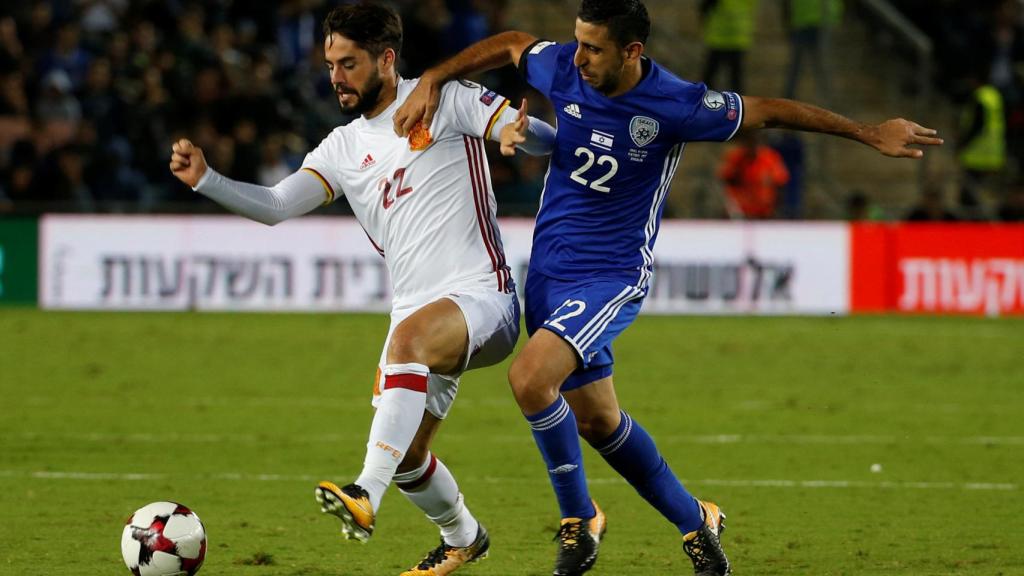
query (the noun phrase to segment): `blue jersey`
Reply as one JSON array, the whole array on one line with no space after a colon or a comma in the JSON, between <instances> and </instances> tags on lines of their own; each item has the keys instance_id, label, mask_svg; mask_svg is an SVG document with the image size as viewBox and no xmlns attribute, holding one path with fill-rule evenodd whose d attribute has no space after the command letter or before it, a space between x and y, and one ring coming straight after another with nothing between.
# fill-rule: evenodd
<instances>
[{"instance_id":1,"label":"blue jersey","mask_svg":"<svg viewBox=\"0 0 1024 576\"><path fill-rule=\"evenodd\" d=\"M530 46L520 59L520 69L527 81L553 103L557 119L557 134L535 227L530 269L558 279L573 280L599 276L622 280L645 291L652 271L653 253L665 200L687 141L728 141L742 124L742 100L736 93L711 91L703 84L687 83L645 57L643 79L627 93L610 98L591 87L581 77L572 60L578 43L562 44L541 41Z\"/></svg>"}]
</instances>

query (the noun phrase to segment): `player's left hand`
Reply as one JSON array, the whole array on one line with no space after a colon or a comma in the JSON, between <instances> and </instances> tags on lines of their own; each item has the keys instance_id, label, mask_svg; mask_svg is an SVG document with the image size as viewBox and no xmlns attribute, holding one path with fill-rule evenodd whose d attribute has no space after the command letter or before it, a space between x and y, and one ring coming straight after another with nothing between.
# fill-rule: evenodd
<instances>
[{"instance_id":1,"label":"player's left hand","mask_svg":"<svg viewBox=\"0 0 1024 576\"><path fill-rule=\"evenodd\" d=\"M499 136L500 140L500 151L503 156L514 156L516 152L516 147L526 141L526 132L529 125L529 117L527 114L527 99L523 98L515 121L508 123L502 128Z\"/></svg>"},{"instance_id":2,"label":"player's left hand","mask_svg":"<svg viewBox=\"0 0 1024 576\"><path fill-rule=\"evenodd\" d=\"M915 148L910 148L911 145L922 145L933 146L943 144L943 139L937 137L937 130L926 128L914 122L900 118L889 120L874 127L875 136L872 140L871 144L884 155L892 157L921 158L924 154L922 150Z\"/></svg>"}]
</instances>

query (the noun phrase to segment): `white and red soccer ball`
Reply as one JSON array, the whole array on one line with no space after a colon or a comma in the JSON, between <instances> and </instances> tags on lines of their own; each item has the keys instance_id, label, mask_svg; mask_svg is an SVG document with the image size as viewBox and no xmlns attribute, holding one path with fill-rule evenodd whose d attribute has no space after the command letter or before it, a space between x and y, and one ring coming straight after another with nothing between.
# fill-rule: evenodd
<instances>
[{"instance_id":1,"label":"white and red soccer ball","mask_svg":"<svg viewBox=\"0 0 1024 576\"><path fill-rule=\"evenodd\" d=\"M197 515L183 505L172 502L154 502L139 509L128 519L124 528L121 541L122 556L129 570L136 576L191 576L197 573L205 558L207 544L204 526Z\"/></svg>"}]
</instances>

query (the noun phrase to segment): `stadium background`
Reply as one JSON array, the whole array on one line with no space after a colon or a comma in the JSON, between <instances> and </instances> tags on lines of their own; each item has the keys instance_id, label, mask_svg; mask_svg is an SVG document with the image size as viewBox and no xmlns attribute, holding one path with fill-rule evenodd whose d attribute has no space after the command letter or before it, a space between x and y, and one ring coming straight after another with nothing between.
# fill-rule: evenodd
<instances>
[{"instance_id":1,"label":"stadium background","mask_svg":"<svg viewBox=\"0 0 1024 576\"><path fill-rule=\"evenodd\" d=\"M332 126L345 121L330 95L319 40L320 18L334 4L315 0L231 2L67 0L0 7L0 511L0 573L72 574L119 571L116 541L124 516L148 500L180 499L199 511L212 535L208 574L396 574L425 550L434 535L414 510L392 493L376 540L366 548L343 547L309 498L312 482L349 473L360 457L370 410L363 401L384 331L386 302L377 256L357 233L344 201L272 230L234 218L171 179L166 166L170 141L188 135L206 148L212 165L239 179L270 183L291 171ZM1020 219L1021 33L1018 2L846 0L842 20L826 32L827 91L811 67L801 74L796 96L870 122L900 114L940 130L948 144L919 163L886 159L864 146L809 135L768 141L799 159L800 188L785 193L774 222L734 221L716 170L728 145L689 146L669 201L666 234L659 246L659 279L648 312L619 342L621 399L640 416L693 490L723 502L732 522L725 541L740 574L1024 574L1021 484L1024 438L1021 358L1024 302L1024 225L995 221ZM495 557L466 574L545 573L553 507L534 449L511 400L501 366L470 375L439 445L496 538ZM413 76L436 60L490 33L515 27L557 40L569 40L576 2L425 0L393 3L405 18L404 76ZM659 574L689 570L672 534L601 461L589 457L586 465L613 526L595 573ZM1007 164L980 182L978 203L964 206L956 138L979 61L1004 95ZM685 78L699 78L706 52L698 19L702 1L651 1L654 29L649 53ZM492 174L509 241L524 260L544 162L520 155L512 161L490 154ZM755 13L754 48L747 55L746 93L781 95L791 47L779 0L761 0ZM478 78L511 98L530 94L510 69ZM938 196L942 223L903 223L921 200ZM335 273L334 300L315 302L317 271ZM311 310L319 314L245 314L252 310ZM224 244L227 233L246 240L244 250ZM543 116L545 101L533 93L530 110Z\"/></svg>"}]
</instances>

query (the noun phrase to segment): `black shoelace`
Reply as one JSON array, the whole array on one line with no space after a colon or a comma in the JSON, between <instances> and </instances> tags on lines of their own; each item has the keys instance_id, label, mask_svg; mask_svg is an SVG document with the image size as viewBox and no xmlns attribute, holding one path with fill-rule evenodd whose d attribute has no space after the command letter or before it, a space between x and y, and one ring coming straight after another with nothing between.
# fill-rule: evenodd
<instances>
[{"instance_id":1,"label":"black shoelace","mask_svg":"<svg viewBox=\"0 0 1024 576\"><path fill-rule=\"evenodd\" d=\"M417 569L425 570L436 566L442 563L446 559L448 551L453 548L446 544L442 538L441 544L427 555L418 566Z\"/></svg>"}]
</instances>

